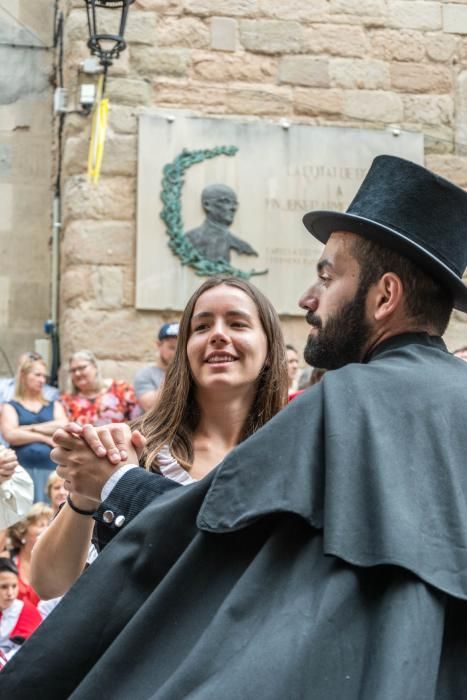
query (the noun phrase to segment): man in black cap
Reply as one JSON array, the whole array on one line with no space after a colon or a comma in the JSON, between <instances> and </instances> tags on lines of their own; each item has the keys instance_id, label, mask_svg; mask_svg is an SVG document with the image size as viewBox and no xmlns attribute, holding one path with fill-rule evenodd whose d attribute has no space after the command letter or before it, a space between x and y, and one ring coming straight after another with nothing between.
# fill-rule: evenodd
<instances>
[{"instance_id":1,"label":"man in black cap","mask_svg":"<svg viewBox=\"0 0 467 700\"><path fill-rule=\"evenodd\" d=\"M467 311L467 290L461 281L467 258L467 193L416 165L391 156L377 157L347 213L315 212L304 216L305 226L326 245L318 265L318 279L299 300L311 326L305 354L309 363L334 370L228 455L215 471L190 488L171 491L143 511L90 568L0 676L0 690L18 700L43 693L49 699L102 697L162 700L257 700L460 700L466 693L467 591L467 432L465 428L467 367L449 354L441 338L453 307Z\"/></svg>"}]
</instances>

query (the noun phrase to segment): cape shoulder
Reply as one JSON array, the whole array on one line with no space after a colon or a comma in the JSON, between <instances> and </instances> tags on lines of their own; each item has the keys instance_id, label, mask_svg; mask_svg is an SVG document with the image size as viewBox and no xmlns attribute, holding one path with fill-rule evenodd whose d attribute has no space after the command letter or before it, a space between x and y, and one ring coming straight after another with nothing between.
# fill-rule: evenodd
<instances>
[{"instance_id":1,"label":"cape shoulder","mask_svg":"<svg viewBox=\"0 0 467 700\"><path fill-rule=\"evenodd\" d=\"M467 413L467 365L448 354L444 347L413 343L384 350L367 364L355 364L326 374L322 382L304 393L253 436L234 450L217 469L198 516L198 528L210 532L225 532L252 526L258 519L268 515L286 513L301 517L313 528L323 531L324 551L359 566L394 564L404 567L441 590L467 599L467 471L465 467L467 440L464 418Z\"/></svg>"}]
</instances>

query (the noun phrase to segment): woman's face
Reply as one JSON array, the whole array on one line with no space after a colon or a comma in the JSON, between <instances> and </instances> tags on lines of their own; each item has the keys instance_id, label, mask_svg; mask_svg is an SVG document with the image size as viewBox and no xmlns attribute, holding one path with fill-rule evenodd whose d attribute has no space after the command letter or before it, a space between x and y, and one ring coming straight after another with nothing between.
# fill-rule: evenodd
<instances>
[{"instance_id":1,"label":"woman's face","mask_svg":"<svg viewBox=\"0 0 467 700\"><path fill-rule=\"evenodd\" d=\"M45 516L41 516L36 520L32 523L29 526L24 537L25 541L22 547L28 547L32 548L36 542L38 538L47 528L49 524L49 519Z\"/></svg>"},{"instance_id":2,"label":"woman's face","mask_svg":"<svg viewBox=\"0 0 467 700\"><path fill-rule=\"evenodd\" d=\"M190 335L187 345L187 354L192 376L195 384L199 389L216 390L223 387L242 388L253 388L266 360L268 349L266 336L261 323L255 303L245 292L238 288L222 284L206 291L199 298L195 305L191 322Z\"/></svg>"},{"instance_id":3,"label":"woman's face","mask_svg":"<svg viewBox=\"0 0 467 700\"><path fill-rule=\"evenodd\" d=\"M299 366L298 357L297 353L293 350L287 348L287 358L288 374L289 384L291 384L295 379L297 375Z\"/></svg>"},{"instance_id":4,"label":"woman's face","mask_svg":"<svg viewBox=\"0 0 467 700\"><path fill-rule=\"evenodd\" d=\"M25 386L29 393L36 394L40 394L43 388L46 383L47 377L46 369L42 362L38 361L33 363L25 377Z\"/></svg>"},{"instance_id":5,"label":"woman's face","mask_svg":"<svg viewBox=\"0 0 467 700\"><path fill-rule=\"evenodd\" d=\"M50 489L50 496L51 506L55 512L57 511L60 505L65 502L68 493L64 486L64 479L57 478L53 483Z\"/></svg>"},{"instance_id":6,"label":"woman's face","mask_svg":"<svg viewBox=\"0 0 467 700\"><path fill-rule=\"evenodd\" d=\"M96 381L97 369L93 363L87 360L81 359L71 359L69 369L71 375L73 384L78 392L85 393L94 390Z\"/></svg>"}]
</instances>

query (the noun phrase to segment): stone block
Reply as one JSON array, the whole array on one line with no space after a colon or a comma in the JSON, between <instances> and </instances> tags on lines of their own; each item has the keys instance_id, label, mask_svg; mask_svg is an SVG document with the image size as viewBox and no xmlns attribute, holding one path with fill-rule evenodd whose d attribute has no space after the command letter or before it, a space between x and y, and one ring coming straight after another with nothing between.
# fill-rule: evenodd
<instances>
[{"instance_id":1,"label":"stone block","mask_svg":"<svg viewBox=\"0 0 467 700\"><path fill-rule=\"evenodd\" d=\"M259 15L262 17L283 20L301 21L310 22L323 21L326 17L328 12L329 4L328 0L316 0L305 2L302 0L289 0L285 3L284 0L258 0L258 5Z\"/></svg>"},{"instance_id":2,"label":"stone block","mask_svg":"<svg viewBox=\"0 0 467 700\"><path fill-rule=\"evenodd\" d=\"M115 133L132 134L137 134L137 120L138 108L133 106L111 104L108 123L110 129L112 129Z\"/></svg>"},{"instance_id":3,"label":"stone block","mask_svg":"<svg viewBox=\"0 0 467 700\"><path fill-rule=\"evenodd\" d=\"M249 53L238 53L232 54L208 52L197 52L192 54L192 78L216 83L237 82L274 83L277 75L277 60L272 57L261 56Z\"/></svg>"},{"instance_id":4,"label":"stone block","mask_svg":"<svg viewBox=\"0 0 467 700\"><path fill-rule=\"evenodd\" d=\"M151 357L148 362L130 361L132 362L122 361L117 361L105 359L99 361L99 365L103 378L110 378L125 381L131 384L133 384L135 376L139 370L144 368L148 364L154 361L154 357Z\"/></svg>"},{"instance_id":5,"label":"stone block","mask_svg":"<svg viewBox=\"0 0 467 700\"><path fill-rule=\"evenodd\" d=\"M148 81L140 79L114 78L109 78L106 93L111 103L117 103L131 105L146 105L150 103L152 91L151 86Z\"/></svg>"},{"instance_id":6,"label":"stone block","mask_svg":"<svg viewBox=\"0 0 467 700\"><path fill-rule=\"evenodd\" d=\"M303 32L302 27L299 22L268 20L241 20L239 28L239 36L242 46L249 51L258 52L269 54L284 53L288 54L301 52L303 44Z\"/></svg>"},{"instance_id":7,"label":"stone block","mask_svg":"<svg viewBox=\"0 0 467 700\"><path fill-rule=\"evenodd\" d=\"M67 46L74 41L83 41L87 42L89 38L89 33L87 21L86 9L72 9L66 18L64 26L65 42Z\"/></svg>"},{"instance_id":8,"label":"stone block","mask_svg":"<svg viewBox=\"0 0 467 700\"><path fill-rule=\"evenodd\" d=\"M359 24L373 26L385 26L387 23L387 4L386 0L330 0L327 4L330 17L330 21L342 23Z\"/></svg>"},{"instance_id":9,"label":"stone block","mask_svg":"<svg viewBox=\"0 0 467 700\"><path fill-rule=\"evenodd\" d=\"M426 55L432 60L436 62L446 62L451 60L460 47L460 41L459 37L454 36L439 32L440 33L431 33L426 35Z\"/></svg>"},{"instance_id":10,"label":"stone block","mask_svg":"<svg viewBox=\"0 0 467 700\"><path fill-rule=\"evenodd\" d=\"M102 176L119 175L135 177L137 168L137 149L136 136L116 134L114 134L109 130L107 135L102 165Z\"/></svg>"},{"instance_id":11,"label":"stone block","mask_svg":"<svg viewBox=\"0 0 467 700\"><path fill-rule=\"evenodd\" d=\"M322 54L326 55L344 57L366 57L369 52L369 43L368 38L363 28L359 26L346 26L326 24L324 25L317 25L303 29L302 53Z\"/></svg>"},{"instance_id":12,"label":"stone block","mask_svg":"<svg viewBox=\"0 0 467 700\"><path fill-rule=\"evenodd\" d=\"M169 50L171 49L161 49L153 47L133 47L131 57L131 67L134 75L144 76L149 80L152 76L159 75L177 77L182 77L186 76L190 59L189 52L185 49Z\"/></svg>"},{"instance_id":13,"label":"stone block","mask_svg":"<svg viewBox=\"0 0 467 700\"><path fill-rule=\"evenodd\" d=\"M421 62L425 57L425 35L421 32L410 30L378 30L369 31L371 50L371 55L376 58L388 61L404 61Z\"/></svg>"},{"instance_id":14,"label":"stone block","mask_svg":"<svg viewBox=\"0 0 467 700\"><path fill-rule=\"evenodd\" d=\"M297 88L294 93L294 112L299 115L318 117L338 116L342 115L343 107L343 95L342 91L337 90L310 88L309 89Z\"/></svg>"},{"instance_id":15,"label":"stone block","mask_svg":"<svg viewBox=\"0 0 467 700\"><path fill-rule=\"evenodd\" d=\"M467 155L467 70L463 70L458 76L456 81L455 98L456 140L457 144L457 152L463 155Z\"/></svg>"},{"instance_id":16,"label":"stone block","mask_svg":"<svg viewBox=\"0 0 467 700\"><path fill-rule=\"evenodd\" d=\"M101 265L102 266L96 266L92 269L91 278L91 286L93 294L93 307L100 309L118 309L122 306L123 298L123 272L121 267Z\"/></svg>"},{"instance_id":17,"label":"stone block","mask_svg":"<svg viewBox=\"0 0 467 700\"><path fill-rule=\"evenodd\" d=\"M83 347L95 352L99 359L110 358L115 361L140 361L147 344L147 338L154 338L154 328L153 319L139 313L134 309L97 310L88 308L80 309L66 306L61 315L61 323L62 337L67 339L63 349L64 356L68 356L71 352Z\"/></svg>"},{"instance_id":18,"label":"stone block","mask_svg":"<svg viewBox=\"0 0 467 700\"><path fill-rule=\"evenodd\" d=\"M157 15L153 12L136 11L133 7L128 14L128 19L125 34L125 40L130 44L144 44L153 45L157 40L158 29L157 22Z\"/></svg>"},{"instance_id":19,"label":"stone block","mask_svg":"<svg viewBox=\"0 0 467 700\"><path fill-rule=\"evenodd\" d=\"M178 107L182 105L187 109L195 109L193 110L205 109L212 113L225 113L226 107L227 88L225 87L198 85L200 86L193 85L186 83L175 83L167 81L155 82L154 89L154 98L156 103L161 106L173 106Z\"/></svg>"},{"instance_id":20,"label":"stone block","mask_svg":"<svg viewBox=\"0 0 467 700\"><path fill-rule=\"evenodd\" d=\"M467 5L449 3L443 5L443 31L447 33L462 34L467 34Z\"/></svg>"},{"instance_id":21,"label":"stone block","mask_svg":"<svg viewBox=\"0 0 467 700\"><path fill-rule=\"evenodd\" d=\"M282 58L279 64L279 82L312 87L329 87L330 82L329 75L329 60L317 59L307 56L296 56L294 57L286 57Z\"/></svg>"},{"instance_id":22,"label":"stone block","mask_svg":"<svg viewBox=\"0 0 467 700\"><path fill-rule=\"evenodd\" d=\"M416 29L424 31L429 30L437 30L442 28L442 2L432 2L428 0L389 0L388 7L388 23L390 27L405 29Z\"/></svg>"},{"instance_id":23,"label":"stone block","mask_svg":"<svg viewBox=\"0 0 467 700\"><path fill-rule=\"evenodd\" d=\"M390 85L390 78L389 63L378 60L368 60L356 59L336 58L330 60L329 72L332 86L348 89L388 89Z\"/></svg>"},{"instance_id":24,"label":"stone block","mask_svg":"<svg viewBox=\"0 0 467 700\"><path fill-rule=\"evenodd\" d=\"M61 275L60 288L60 298L61 302L71 307L81 306L85 302L92 298L91 277L91 268L87 266L77 266L66 269Z\"/></svg>"},{"instance_id":25,"label":"stone block","mask_svg":"<svg viewBox=\"0 0 467 700\"><path fill-rule=\"evenodd\" d=\"M441 176L453 182L459 186L467 189L467 157L464 157L456 155L443 155L433 154L426 157L426 167Z\"/></svg>"},{"instance_id":26,"label":"stone block","mask_svg":"<svg viewBox=\"0 0 467 700\"><path fill-rule=\"evenodd\" d=\"M235 51L237 43L237 21L231 18L221 17L212 17L210 25L211 37L210 48L214 50L225 51Z\"/></svg>"},{"instance_id":27,"label":"stone block","mask_svg":"<svg viewBox=\"0 0 467 700\"><path fill-rule=\"evenodd\" d=\"M113 221L77 220L79 221L71 221L65 230L62 246L62 255L65 266L82 265L129 265L133 264L135 241L135 226L133 222Z\"/></svg>"},{"instance_id":28,"label":"stone block","mask_svg":"<svg viewBox=\"0 0 467 700\"><path fill-rule=\"evenodd\" d=\"M155 11L160 12L166 15L169 14L180 14L182 10L182 4L181 0L136 0L134 8L149 11Z\"/></svg>"},{"instance_id":29,"label":"stone block","mask_svg":"<svg viewBox=\"0 0 467 700\"><path fill-rule=\"evenodd\" d=\"M400 122L403 116L403 105L401 97L390 92L361 90L356 91L346 91L344 94L344 104L343 111L344 115L350 118L363 120L371 122L381 122L385 123Z\"/></svg>"},{"instance_id":30,"label":"stone block","mask_svg":"<svg viewBox=\"0 0 467 700\"><path fill-rule=\"evenodd\" d=\"M89 129L86 129L85 133L78 136L71 136L66 139L64 150L63 166L67 175L84 174L87 172L87 164L89 148Z\"/></svg>"},{"instance_id":31,"label":"stone block","mask_svg":"<svg viewBox=\"0 0 467 700\"><path fill-rule=\"evenodd\" d=\"M66 225L70 220L85 219L96 219L133 221L135 214L135 194L134 189L135 185L134 178L119 177L107 178L101 178L97 184L91 184L85 176L78 175L67 178L64 189L63 206L63 224Z\"/></svg>"},{"instance_id":32,"label":"stone block","mask_svg":"<svg viewBox=\"0 0 467 700\"><path fill-rule=\"evenodd\" d=\"M257 11L257 0L183 0L183 9L193 15L208 16L216 15L239 16L243 16L247 17L256 15Z\"/></svg>"},{"instance_id":33,"label":"stone block","mask_svg":"<svg viewBox=\"0 0 467 700\"><path fill-rule=\"evenodd\" d=\"M433 96L429 95L403 96L404 112L404 122L410 122L420 124L452 124L454 111L454 106L452 97L448 95L437 95Z\"/></svg>"},{"instance_id":34,"label":"stone block","mask_svg":"<svg viewBox=\"0 0 467 700\"><path fill-rule=\"evenodd\" d=\"M167 47L174 48L179 47L195 49L205 49L209 48L210 42L210 33L209 28L203 20L193 17L169 17L171 18L160 19L154 44L159 47Z\"/></svg>"},{"instance_id":35,"label":"stone block","mask_svg":"<svg viewBox=\"0 0 467 700\"><path fill-rule=\"evenodd\" d=\"M452 78L450 69L446 66L409 63L393 63L391 66L391 83L394 89L404 92L415 93L427 92L436 94L439 93L449 93L452 89Z\"/></svg>"},{"instance_id":36,"label":"stone block","mask_svg":"<svg viewBox=\"0 0 467 700\"><path fill-rule=\"evenodd\" d=\"M226 101L226 105L228 112L241 115L243 114L264 115L283 115L289 113L292 103L292 96L289 90L268 88L248 89L238 89L232 88L227 92Z\"/></svg>"},{"instance_id":37,"label":"stone block","mask_svg":"<svg viewBox=\"0 0 467 700\"><path fill-rule=\"evenodd\" d=\"M123 268L122 267L123 275L123 293L122 306L130 307L134 307L136 302L135 299L136 294L135 273L135 264L130 264Z\"/></svg>"}]
</instances>

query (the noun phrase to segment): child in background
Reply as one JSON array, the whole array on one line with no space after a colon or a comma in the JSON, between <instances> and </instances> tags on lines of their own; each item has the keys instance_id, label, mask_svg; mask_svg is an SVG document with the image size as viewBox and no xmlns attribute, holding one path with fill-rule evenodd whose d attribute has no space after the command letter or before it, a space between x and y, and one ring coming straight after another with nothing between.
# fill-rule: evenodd
<instances>
[{"instance_id":1,"label":"child in background","mask_svg":"<svg viewBox=\"0 0 467 700\"><path fill-rule=\"evenodd\" d=\"M18 570L14 563L8 558L0 558L0 650L6 660L11 658L42 621L42 617L36 607L27 601L21 601L17 598L19 586Z\"/></svg>"}]
</instances>

